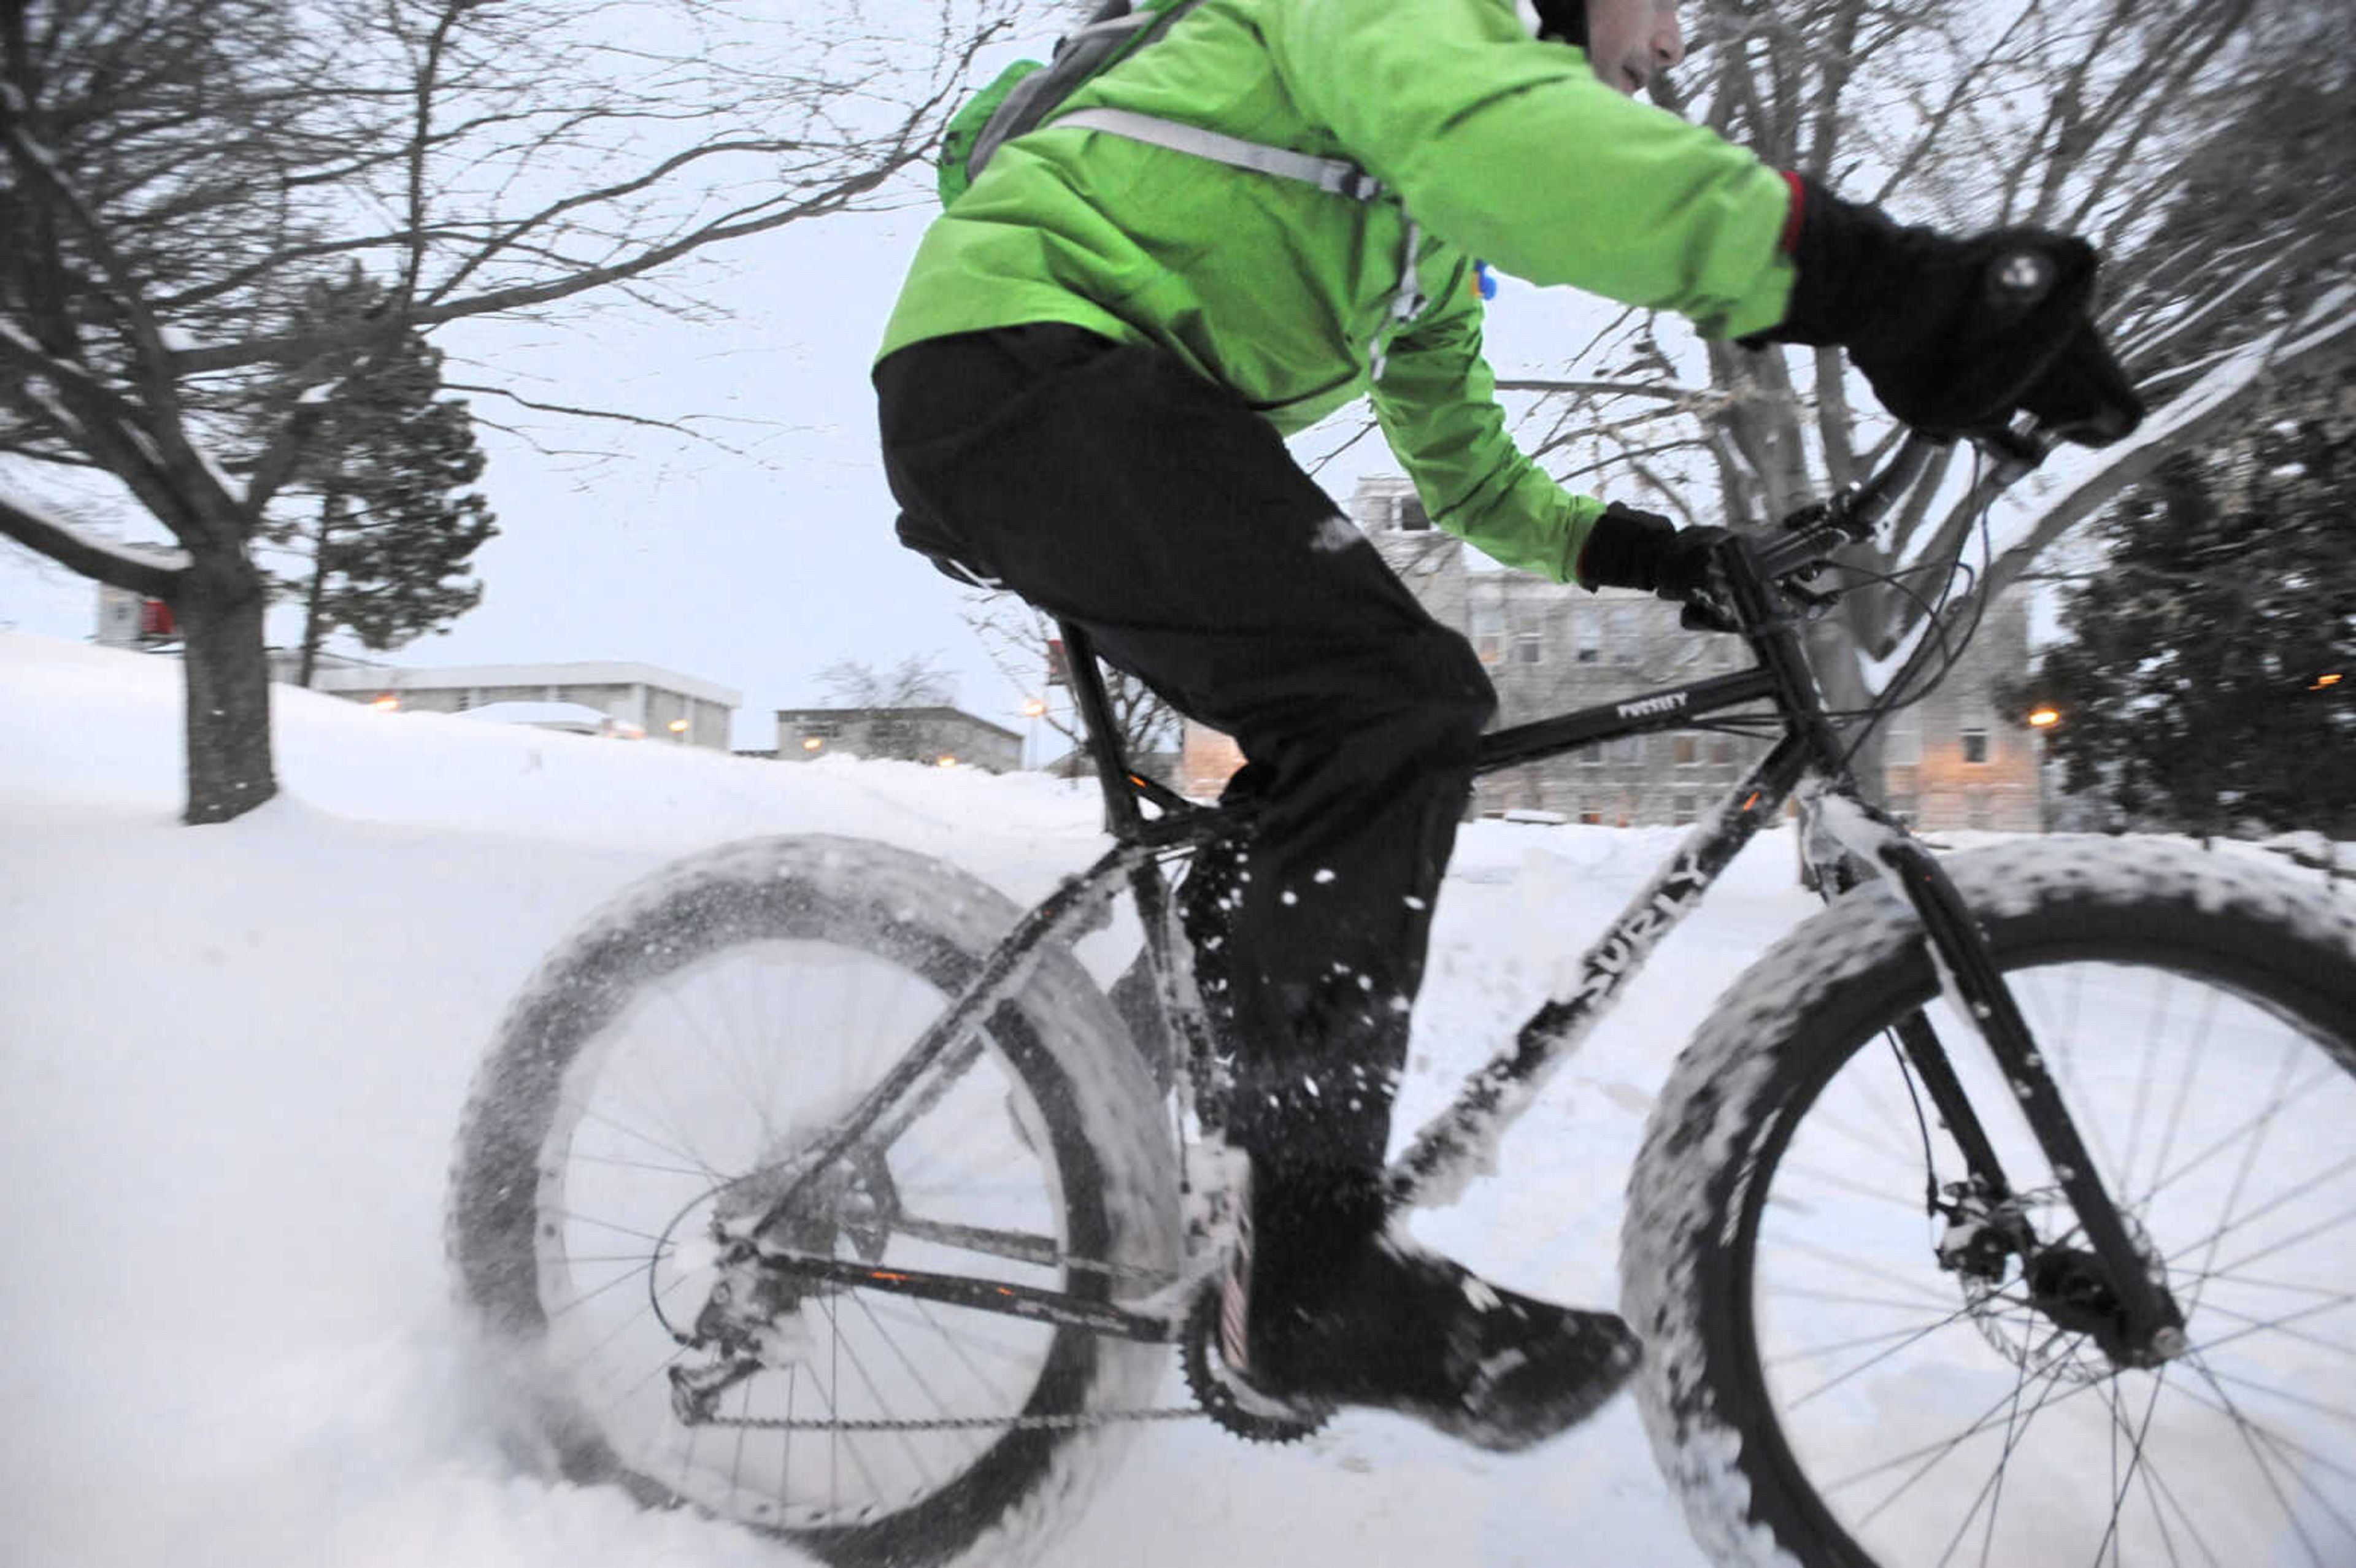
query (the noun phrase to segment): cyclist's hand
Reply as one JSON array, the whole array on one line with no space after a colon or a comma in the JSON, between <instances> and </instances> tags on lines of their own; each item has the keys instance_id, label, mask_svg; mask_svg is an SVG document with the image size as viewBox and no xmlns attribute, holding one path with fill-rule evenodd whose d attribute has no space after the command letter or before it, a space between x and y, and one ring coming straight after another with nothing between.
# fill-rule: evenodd
<instances>
[{"instance_id":1,"label":"cyclist's hand","mask_svg":"<svg viewBox=\"0 0 2356 1568\"><path fill-rule=\"evenodd\" d=\"M1733 616L1709 593L1711 552L1730 535L1727 529L1704 525L1679 529L1669 518L1614 502L1597 521L1581 553L1576 575L1586 586L1634 588L1687 605L1680 624L1690 630L1735 631Z\"/></svg>"},{"instance_id":2,"label":"cyclist's hand","mask_svg":"<svg viewBox=\"0 0 2356 1568\"><path fill-rule=\"evenodd\" d=\"M1576 577L1585 586L1631 588L1680 601L1691 595L1704 581L1708 550L1728 536L1723 528L1698 527L1681 529L1666 517L1613 502L1596 521L1577 563Z\"/></svg>"},{"instance_id":3,"label":"cyclist's hand","mask_svg":"<svg viewBox=\"0 0 2356 1568\"><path fill-rule=\"evenodd\" d=\"M1784 323L1752 341L1842 345L1892 414L1927 434L1951 436L2007 421L2017 409L2037 415L2051 434L2096 446L2122 438L2139 424L2144 408L2091 322L2091 303L2100 258L2083 240L2035 229L2008 229L1964 239L1898 225L1878 208L1847 202L1808 181L1794 182L1800 218L1794 254L1798 274Z\"/></svg>"},{"instance_id":4,"label":"cyclist's hand","mask_svg":"<svg viewBox=\"0 0 2356 1568\"><path fill-rule=\"evenodd\" d=\"M1709 586L1709 567L1712 551L1731 536L1727 528L1708 526L1695 526L1676 531L1663 543L1656 564L1654 592L1663 599L1679 602L1692 601Z\"/></svg>"}]
</instances>

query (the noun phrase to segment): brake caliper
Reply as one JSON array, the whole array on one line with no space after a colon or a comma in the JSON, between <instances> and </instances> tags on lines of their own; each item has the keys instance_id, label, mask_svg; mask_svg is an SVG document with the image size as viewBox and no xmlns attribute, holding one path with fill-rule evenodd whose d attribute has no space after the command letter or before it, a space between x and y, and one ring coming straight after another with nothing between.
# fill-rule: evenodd
<instances>
[{"instance_id":1,"label":"brake caliper","mask_svg":"<svg viewBox=\"0 0 2356 1568\"><path fill-rule=\"evenodd\" d=\"M1990 1202L1977 1179L1947 1183L1942 1189L1945 1199L1933 1206L1946 1221L1946 1229L1934 1249L1942 1269L1991 1284L2002 1283L2008 1271L2010 1258L2028 1256L2035 1244L2034 1234L2016 1200Z\"/></svg>"}]
</instances>

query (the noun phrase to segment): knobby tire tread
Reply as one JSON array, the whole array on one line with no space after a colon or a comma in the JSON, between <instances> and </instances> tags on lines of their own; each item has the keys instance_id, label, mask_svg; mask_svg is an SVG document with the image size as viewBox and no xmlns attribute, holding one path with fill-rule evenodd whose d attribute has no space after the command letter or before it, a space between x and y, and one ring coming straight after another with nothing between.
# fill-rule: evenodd
<instances>
[{"instance_id":1,"label":"knobby tire tread","mask_svg":"<svg viewBox=\"0 0 2356 1568\"><path fill-rule=\"evenodd\" d=\"M1657 1458L1701 1547L1717 1563L1754 1568L1879 1568L1824 1511L1760 1403L1751 1335L1748 1257L1767 1171L1815 1094L1874 1034L1866 1022L1933 997L1938 986L1912 910L1879 880L1847 896L1776 943L1720 999L1671 1072L1631 1177L1622 1240L1623 1312L1647 1345L1637 1401ZM2057 837L1948 858L1944 864L2005 962L2007 955L2174 962L2253 998L2287 1007L2339 1042L2341 1065L2356 1073L2356 901L2335 897L2327 884L2243 851L2206 852L2185 843Z\"/></svg>"},{"instance_id":2,"label":"knobby tire tread","mask_svg":"<svg viewBox=\"0 0 2356 1568\"><path fill-rule=\"evenodd\" d=\"M470 1093L455 1152L445 1236L460 1294L499 1339L528 1349L545 1328L534 1242L539 1158L573 1059L642 985L738 942L819 936L887 958L954 995L1021 915L1009 899L964 872L921 856L863 840L811 836L725 846L668 867L629 889L561 944L510 1007ZM1104 1256L1149 1271L1175 1266L1175 1172L1158 1096L1116 1013L1066 950L1044 949L1019 994L988 1026L1046 1116L1064 1196L1076 1251L1101 1245ZM907 1568L980 1558L1024 1559L1069 1518L1130 1424L1010 1431L953 1480L905 1509L856 1522L791 1528L736 1520L843 1568ZM1055 1336L1026 1414L1146 1408L1167 1366L1167 1350L1064 1329ZM569 1478L619 1482L649 1507L684 1502L662 1482L634 1474L560 1397L543 1397L538 1416ZM1105 1275L1080 1271L1066 1276L1075 1293L1107 1290Z\"/></svg>"}]
</instances>

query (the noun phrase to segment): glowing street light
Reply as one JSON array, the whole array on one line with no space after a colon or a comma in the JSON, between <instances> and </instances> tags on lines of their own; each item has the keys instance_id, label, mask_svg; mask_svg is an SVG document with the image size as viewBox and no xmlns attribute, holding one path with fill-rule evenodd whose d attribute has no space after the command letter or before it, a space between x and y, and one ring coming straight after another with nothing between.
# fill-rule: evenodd
<instances>
[{"instance_id":1,"label":"glowing street light","mask_svg":"<svg viewBox=\"0 0 2356 1568\"><path fill-rule=\"evenodd\" d=\"M401 709L401 700L397 695L391 693L385 693L375 698L369 705L373 709L382 712L395 712Z\"/></svg>"},{"instance_id":2,"label":"glowing street light","mask_svg":"<svg viewBox=\"0 0 2356 1568\"><path fill-rule=\"evenodd\" d=\"M689 722L685 718L671 720L667 726L669 731L674 735L684 737L690 727Z\"/></svg>"},{"instance_id":3,"label":"glowing street light","mask_svg":"<svg viewBox=\"0 0 2356 1568\"><path fill-rule=\"evenodd\" d=\"M820 751L826 742L819 736L809 736L802 739L802 747L806 752L814 752Z\"/></svg>"},{"instance_id":4,"label":"glowing street light","mask_svg":"<svg viewBox=\"0 0 2356 1568\"><path fill-rule=\"evenodd\" d=\"M937 759L936 766L942 769L948 769L954 768L958 763L958 758L952 754L943 754Z\"/></svg>"},{"instance_id":5,"label":"glowing street light","mask_svg":"<svg viewBox=\"0 0 2356 1568\"><path fill-rule=\"evenodd\" d=\"M2058 710L2050 706L2040 706L2028 713L2027 721L2033 729L2050 729L2060 723L2061 716Z\"/></svg>"},{"instance_id":6,"label":"glowing street light","mask_svg":"<svg viewBox=\"0 0 2356 1568\"><path fill-rule=\"evenodd\" d=\"M2342 674L2335 672L2322 675L2307 689L2313 690L2324 690L2340 684L2343 677Z\"/></svg>"},{"instance_id":7,"label":"glowing street light","mask_svg":"<svg viewBox=\"0 0 2356 1568\"><path fill-rule=\"evenodd\" d=\"M1046 711L1046 703L1042 699L1034 697L1025 700L1021 709L1022 715L1026 718L1034 720L1044 716Z\"/></svg>"}]
</instances>

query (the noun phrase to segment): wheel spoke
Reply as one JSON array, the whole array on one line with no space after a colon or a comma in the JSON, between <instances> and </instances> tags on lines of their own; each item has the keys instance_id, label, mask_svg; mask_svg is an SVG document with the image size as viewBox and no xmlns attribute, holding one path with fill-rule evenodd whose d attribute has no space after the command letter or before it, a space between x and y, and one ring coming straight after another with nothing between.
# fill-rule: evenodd
<instances>
[{"instance_id":1,"label":"wheel spoke","mask_svg":"<svg viewBox=\"0 0 2356 1568\"><path fill-rule=\"evenodd\" d=\"M2215 989L2202 989L2202 1014L2192 1042L2187 1046L2185 1072L2178 1083L2159 1144L2153 1159L2153 1188L2128 1201L2129 1208L2143 1208L2158 1191L2182 1125L2183 1118L2193 1099L2193 1091L2205 1053L2201 1048L2210 1038L2221 996ZM2131 1179L2131 1171L2121 1171L2123 1180Z\"/></svg>"},{"instance_id":2,"label":"wheel spoke","mask_svg":"<svg viewBox=\"0 0 2356 1568\"><path fill-rule=\"evenodd\" d=\"M2299 1312L2275 1318L2260 1318L2223 1307L2212 1299L2203 1302L2203 1317L2221 1315L2236 1318L2247 1326L2226 1335L2200 1340L2197 1348L2210 1351L2260 1333L2275 1332L2348 1358L2351 1365L2356 1363L2356 1346L2346 1345L2294 1328L2291 1325L2302 1319L2346 1305L2351 1298L2343 1296L2321 1303Z\"/></svg>"},{"instance_id":3,"label":"wheel spoke","mask_svg":"<svg viewBox=\"0 0 2356 1568\"><path fill-rule=\"evenodd\" d=\"M1102 1099L1067 1059L1084 1015L1041 1014L1055 990L1023 987L917 1075L830 1169L811 1158L932 1025L970 969L950 946L874 953L798 935L744 940L674 960L669 949L703 939L664 926L642 947L600 936L594 954L657 952L654 976L593 970L569 982L625 986L618 1006L546 1009L500 1045L544 1130L519 1171L512 1142L466 1157L501 1161L492 1196L529 1182L530 1284L554 1392L577 1406L623 1468L722 1516L792 1533L831 1529L851 1541L1005 1451L1021 1462L989 1471L998 1489L1034 1485L1048 1451L995 1424L1031 1410L1065 1338L1080 1330L852 1289L803 1290L777 1308L774 1329L809 1345L726 1383L709 1421L677 1421L669 1374L691 1366L717 1377L743 1349L680 1343L723 1276L680 1264L680 1243L701 1246L717 1221L775 1211L815 1254L934 1264L982 1281L1127 1272L1107 1245L1111 1207L1160 1200L1118 1172L1067 1192L1062 1165L1092 1125L1157 1125L1153 1108ZM1050 1412L1134 1384L1145 1370L1119 1350L1091 1383L1076 1379ZM511 1140L516 1119L477 1115L472 1125ZM755 1327L764 1309L750 1300L717 1303ZM723 929L744 929L734 904Z\"/></svg>"},{"instance_id":4,"label":"wheel spoke","mask_svg":"<svg viewBox=\"0 0 2356 1568\"><path fill-rule=\"evenodd\" d=\"M2017 1407L2020 1383L2017 1380L2013 1387L1958 1433L1880 1462L1869 1468L1827 1485L1826 1491L1844 1489L1858 1482L1920 1458L1921 1464L1900 1481L1897 1487L1858 1519L1858 1529L1869 1524L1946 1458L1972 1438L1993 1430L2000 1421L2008 1422ZM2049 1390L2039 1398L2038 1408L2062 1403L2085 1392L2083 1384L2055 1400ZM2047 1373L2048 1383L2059 1383L2059 1372Z\"/></svg>"},{"instance_id":5,"label":"wheel spoke","mask_svg":"<svg viewBox=\"0 0 2356 1568\"><path fill-rule=\"evenodd\" d=\"M2316 1568L2328 1568L2328 1563L2296 1509L2282 1489L2274 1467L2256 1439L2260 1430L2242 1414L2238 1405L2201 1356L2190 1357L2191 1366L2217 1395L2241 1437L2269 1491L2282 1506L2286 1519L2305 1547ZM2312 1491L2312 1483L2295 1474L2293 1477Z\"/></svg>"},{"instance_id":6,"label":"wheel spoke","mask_svg":"<svg viewBox=\"0 0 2356 1568\"><path fill-rule=\"evenodd\" d=\"M1918 1296L1922 1307L1944 1307L1952 1297L1943 1297L1935 1291L1894 1269L1863 1263L1817 1243L1804 1242L1780 1232L1774 1239L1778 1243L1830 1266L1905 1290Z\"/></svg>"},{"instance_id":7,"label":"wheel spoke","mask_svg":"<svg viewBox=\"0 0 2356 1568\"><path fill-rule=\"evenodd\" d=\"M1896 1206L1910 1213L1922 1213L1923 1206L1919 1194L1901 1196L1855 1179L1828 1169L1790 1162L1785 1168L1827 1186L1877 1202Z\"/></svg>"},{"instance_id":8,"label":"wheel spoke","mask_svg":"<svg viewBox=\"0 0 2356 1568\"><path fill-rule=\"evenodd\" d=\"M898 1360L937 1415L948 1419L958 1413L935 1389L921 1369L902 1347L861 1293L851 1292L851 1298L860 1307L885 1346ZM970 1451L969 1457L979 1457L988 1445L975 1432L968 1429L953 1429Z\"/></svg>"},{"instance_id":9,"label":"wheel spoke","mask_svg":"<svg viewBox=\"0 0 2356 1568\"><path fill-rule=\"evenodd\" d=\"M2290 1087L2230 1129L2214 1136L2185 1163L2157 1180L2134 1206L2146 1209L2153 1199L2201 1169L2256 1130L2267 1125L2288 1106L2300 1104L2326 1084L2345 1078L2345 1072L2329 1061L2299 1083Z\"/></svg>"},{"instance_id":10,"label":"wheel spoke","mask_svg":"<svg viewBox=\"0 0 2356 1568\"><path fill-rule=\"evenodd\" d=\"M2147 1463L2147 1438L2166 1381L2167 1370L2164 1366L2156 1377L2140 1422L2130 1434L2121 1417L2115 1386L2105 1386L2105 1403L2112 1418L2113 1481L2110 1518L2104 1533L2094 1552L2094 1568L2098 1568L2107 1550L2116 1568L2120 1545L2118 1529L2126 1499ZM2116 1464L2116 1439L2126 1435L2130 1444L2130 1456L2125 1475L2118 1474Z\"/></svg>"},{"instance_id":11,"label":"wheel spoke","mask_svg":"<svg viewBox=\"0 0 2356 1568\"><path fill-rule=\"evenodd\" d=\"M2356 1159L2341 1130L2356 1106L2355 1054L2206 974L2075 961L2023 973L2017 991L2075 1118L2140 1246L2149 1251L2191 1324L2201 1371L2176 1360L2147 1373L2115 1367L2085 1328L2064 1328L2029 1301L2016 1262L1994 1283L1928 1269L1934 1233L1895 1218L1924 1179L1924 1149L1901 1158L1886 1143L1912 1112L1876 1104L1869 1089L1890 1075L1872 1033L1848 1047L1751 1182L1751 1358L1796 1470L1865 1556L1891 1568L2218 1567L2286 1549L2299 1563L2356 1563L2355 1493L2356 1405L2338 1379L2356 1364L2356 1290L2342 1240L2356 1219ZM2040 1246L2086 1251L2082 1227L2056 1185L2019 1189ZM1990 1099L1987 1064L1966 1053L1956 1064L1976 1104ZM1987 1126L2009 1168L2028 1129L2002 1116ZM1859 1424L1866 1410L1893 1436L1878 1454Z\"/></svg>"}]
</instances>

